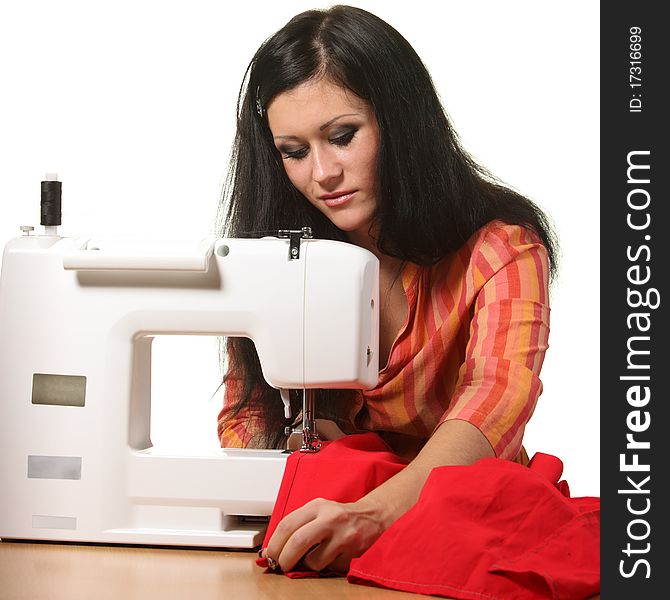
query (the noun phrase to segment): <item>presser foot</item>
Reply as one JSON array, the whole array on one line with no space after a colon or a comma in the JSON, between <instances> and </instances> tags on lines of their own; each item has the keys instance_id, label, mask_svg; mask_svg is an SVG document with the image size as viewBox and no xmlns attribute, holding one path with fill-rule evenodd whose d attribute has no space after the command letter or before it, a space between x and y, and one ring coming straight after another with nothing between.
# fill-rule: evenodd
<instances>
[{"instance_id":1,"label":"presser foot","mask_svg":"<svg viewBox=\"0 0 670 600\"><path fill-rule=\"evenodd\" d=\"M321 441L316 430L317 429L304 430L287 427L285 429L285 434L287 438L286 448L288 452L292 452L296 451L312 453L320 451L321 445Z\"/></svg>"},{"instance_id":2,"label":"presser foot","mask_svg":"<svg viewBox=\"0 0 670 600\"><path fill-rule=\"evenodd\" d=\"M318 433L315 428L312 430L308 428L303 430L303 438L302 445L299 452L311 453L318 452L321 447L321 443L319 438Z\"/></svg>"},{"instance_id":3,"label":"presser foot","mask_svg":"<svg viewBox=\"0 0 670 600\"><path fill-rule=\"evenodd\" d=\"M305 453L314 453L320 451L321 445L314 417L315 399L315 395L314 390L306 389L303 392L302 431L288 427L285 428L285 434L288 438L287 443L287 450L291 451L298 450ZM285 406L288 405L288 395L282 396ZM298 447L300 433L302 436L302 442L299 448Z\"/></svg>"},{"instance_id":4,"label":"presser foot","mask_svg":"<svg viewBox=\"0 0 670 600\"><path fill-rule=\"evenodd\" d=\"M303 392L302 428L303 438L300 452L310 453L319 452L321 445L316 425L315 414L315 390L311 389L304 389Z\"/></svg>"}]
</instances>

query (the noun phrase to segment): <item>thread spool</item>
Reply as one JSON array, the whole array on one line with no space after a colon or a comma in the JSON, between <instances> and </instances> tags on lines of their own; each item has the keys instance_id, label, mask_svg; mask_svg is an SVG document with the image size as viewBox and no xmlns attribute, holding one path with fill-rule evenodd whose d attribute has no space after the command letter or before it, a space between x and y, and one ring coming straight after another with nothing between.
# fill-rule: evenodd
<instances>
[{"instance_id":1,"label":"thread spool","mask_svg":"<svg viewBox=\"0 0 670 600\"><path fill-rule=\"evenodd\" d=\"M57 180L57 175L53 174L47 174L45 180L41 182L41 217L40 224L47 227L61 226L61 210L62 188L62 182Z\"/></svg>"}]
</instances>

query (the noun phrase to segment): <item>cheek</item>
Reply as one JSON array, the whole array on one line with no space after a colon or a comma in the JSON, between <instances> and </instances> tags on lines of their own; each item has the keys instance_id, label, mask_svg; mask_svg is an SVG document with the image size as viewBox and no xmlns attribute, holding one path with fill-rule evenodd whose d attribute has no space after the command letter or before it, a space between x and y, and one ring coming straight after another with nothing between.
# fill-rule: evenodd
<instances>
[{"instance_id":1,"label":"cheek","mask_svg":"<svg viewBox=\"0 0 670 600\"><path fill-rule=\"evenodd\" d=\"M352 164L354 164L362 177L364 177L369 181L375 180L377 176L377 168L379 145L377 139L371 136L367 143L361 145L360 150L354 158Z\"/></svg>"},{"instance_id":2,"label":"cheek","mask_svg":"<svg viewBox=\"0 0 670 600\"><path fill-rule=\"evenodd\" d=\"M369 180L374 180L377 176L377 153L375 152L364 157L361 162L362 166L365 170L365 174Z\"/></svg>"},{"instance_id":3,"label":"cheek","mask_svg":"<svg viewBox=\"0 0 670 600\"><path fill-rule=\"evenodd\" d=\"M285 161L284 166L285 172L289 180L295 188L304 194L309 180L308 176L306 174L306 170L302 160L301 162L295 161Z\"/></svg>"}]
</instances>

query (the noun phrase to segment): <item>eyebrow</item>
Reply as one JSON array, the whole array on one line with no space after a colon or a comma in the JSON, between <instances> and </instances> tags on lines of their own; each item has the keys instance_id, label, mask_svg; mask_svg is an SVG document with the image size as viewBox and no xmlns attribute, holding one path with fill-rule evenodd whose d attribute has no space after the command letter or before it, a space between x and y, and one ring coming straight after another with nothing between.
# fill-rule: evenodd
<instances>
[{"instance_id":1,"label":"eyebrow","mask_svg":"<svg viewBox=\"0 0 670 600\"><path fill-rule=\"evenodd\" d=\"M344 117L349 116L360 116L359 113L346 113L337 116L331 119L319 127L319 130L322 131L331 125L338 120ZM274 136L274 139L282 139L297 140L298 138L297 136L289 135L281 135L277 136Z\"/></svg>"}]
</instances>

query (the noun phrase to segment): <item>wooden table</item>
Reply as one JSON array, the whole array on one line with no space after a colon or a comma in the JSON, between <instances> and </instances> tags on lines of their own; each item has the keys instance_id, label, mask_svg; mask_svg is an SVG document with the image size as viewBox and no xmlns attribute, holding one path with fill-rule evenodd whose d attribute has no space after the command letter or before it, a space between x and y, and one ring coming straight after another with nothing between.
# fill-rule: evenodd
<instances>
[{"instance_id":1,"label":"wooden table","mask_svg":"<svg viewBox=\"0 0 670 600\"><path fill-rule=\"evenodd\" d=\"M255 565L256 552L188 549L12 542L0 542L0 600L278 600L410 600L418 600L427 596L346 583L345 578L309 579L294 580L280 575L268 574ZM599 595L591 600L601 600Z\"/></svg>"},{"instance_id":2,"label":"wooden table","mask_svg":"<svg viewBox=\"0 0 670 600\"><path fill-rule=\"evenodd\" d=\"M323 599L328 600L416 600L425 596L346 583L344 578L293 580L280 575L266 574L255 564L256 552L209 550L12 542L2 542L0 546L0 600L262 600L266 599L279 600Z\"/></svg>"}]
</instances>

